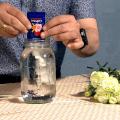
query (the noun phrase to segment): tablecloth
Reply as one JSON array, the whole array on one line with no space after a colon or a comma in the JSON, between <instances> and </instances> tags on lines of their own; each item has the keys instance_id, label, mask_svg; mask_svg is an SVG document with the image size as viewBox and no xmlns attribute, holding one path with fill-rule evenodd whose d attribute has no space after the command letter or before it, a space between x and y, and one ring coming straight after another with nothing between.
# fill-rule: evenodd
<instances>
[{"instance_id":1,"label":"tablecloth","mask_svg":"<svg viewBox=\"0 0 120 120\"><path fill-rule=\"evenodd\" d=\"M0 120L120 120L120 105L115 105L105 104L99 103L90 98L84 97L84 90L86 86L89 82L88 78L82 75L78 75L74 76L70 76L57 80L56 87L56 96L52 102L44 104L27 104L22 101L21 102L20 89L20 83L0 84Z\"/></svg>"}]
</instances>

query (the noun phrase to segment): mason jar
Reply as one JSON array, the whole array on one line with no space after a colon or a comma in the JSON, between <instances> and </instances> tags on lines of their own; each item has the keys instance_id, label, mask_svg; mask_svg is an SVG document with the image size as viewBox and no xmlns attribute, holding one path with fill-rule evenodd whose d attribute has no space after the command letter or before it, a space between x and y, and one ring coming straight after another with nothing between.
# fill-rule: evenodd
<instances>
[{"instance_id":1,"label":"mason jar","mask_svg":"<svg viewBox=\"0 0 120 120\"><path fill-rule=\"evenodd\" d=\"M31 41L27 41L25 44L25 48L22 53L21 56L20 62L21 76L21 92L23 99L26 103L46 103L52 101L55 96L56 92L56 73L55 60L55 56L53 51L48 41L46 40L40 41L42 40L33 40Z\"/></svg>"}]
</instances>

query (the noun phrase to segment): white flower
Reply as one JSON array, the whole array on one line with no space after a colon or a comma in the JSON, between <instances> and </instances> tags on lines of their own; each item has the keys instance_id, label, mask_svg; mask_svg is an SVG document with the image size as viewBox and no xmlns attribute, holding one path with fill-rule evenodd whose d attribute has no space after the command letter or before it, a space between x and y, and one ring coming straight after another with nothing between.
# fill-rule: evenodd
<instances>
[{"instance_id":1,"label":"white flower","mask_svg":"<svg viewBox=\"0 0 120 120\"><path fill-rule=\"evenodd\" d=\"M91 83L94 88L98 88L96 87L99 86L100 82L105 79L108 79L109 78L109 74L106 72L105 72L97 71L99 72L95 71L91 73L90 79Z\"/></svg>"},{"instance_id":2,"label":"white flower","mask_svg":"<svg viewBox=\"0 0 120 120\"><path fill-rule=\"evenodd\" d=\"M114 97L110 97L109 99L109 103L112 104L116 104L117 103L117 99Z\"/></svg>"},{"instance_id":3,"label":"white flower","mask_svg":"<svg viewBox=\"0 0 120 120\"><path fill-rule=\"evenodd\" d=\"M98 101L105 104L106 103L108 103L108 99L109 100L107 96L98 96Z\"/></svg>"},{"instance_id":4,"label":"white flower","mask_svg":"<svg viewBox=\"0 0 120 120\"><path fill-rule=\"evenodd\" d=\"M116 77L110 76L109 75L107 72L95 71L91 73L90 80L90 84L87 90L86 95L86 96L90 96L94 95L94 99L95 99L102 103L107 103L114 104L119 103L120 105L120 85L118 79Z\"/></svg>"},{"instance_id":5,"label":"white flower","mask_svg":"<svg viewBox=\"0 0 120 120\"><path fill-rule=\"evenodd\" d=\"M110 76L112 77L109 77L105 79L104 78L101 82L100 80L100 87L102 87L104 91L109 92L118 93L116 92L120 91L119 83L118 82L117 78Z\"/></svg>"},{"instance_id":6,"label":"white flower","mask_svg":"<svg viewBox=\"0 0 120 120\"><path fill-rule=\"evenodd\" d=\"M116 102L120 104L120 95L116 96L115 96L117 100L118 101Z\"/></svg>"}]
</instances>

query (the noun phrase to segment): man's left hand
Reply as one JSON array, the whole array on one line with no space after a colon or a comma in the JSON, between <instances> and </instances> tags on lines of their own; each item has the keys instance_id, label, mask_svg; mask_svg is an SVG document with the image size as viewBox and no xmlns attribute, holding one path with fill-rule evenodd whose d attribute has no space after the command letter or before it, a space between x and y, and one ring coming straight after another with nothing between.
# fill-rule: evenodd
<instances>
[{"instance_id":1,"label":"man's left hand","mask_svg":"<svg viewBox=\"0 0 120 120\"><path fill-rule=\"evenodd\" d=\"M41 35L42 38L45 38L51 36L55 38L57 39L55 40L62 41L65 45L65 46L71 49L78 49L82 47L84 43L83 42L80 35L80 25L78 21L76 20L74 16L70 15L59 15L61 16L57 16L52 19L47 23L45 24L43 28L44 32Z\"/></svg>"}]
</instances>

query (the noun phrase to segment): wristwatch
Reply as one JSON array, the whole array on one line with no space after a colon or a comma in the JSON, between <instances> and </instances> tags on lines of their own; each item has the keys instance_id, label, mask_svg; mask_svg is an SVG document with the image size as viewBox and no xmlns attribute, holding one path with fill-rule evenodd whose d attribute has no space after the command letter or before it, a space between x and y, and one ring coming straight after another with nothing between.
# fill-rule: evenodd
<instances>
[{"instance_id":1,"label":"wristwatch","mask_svg":"<svg viewBox=\"0 0 120 120\"><path fill-rule=\"evenodd\" d=\"M80 34L83 42L84 44L80 49L82 50L84 48L88 45L88 39L86 34L86 30L83 28L80 29Z\"/></svg>"}]
</instances>

